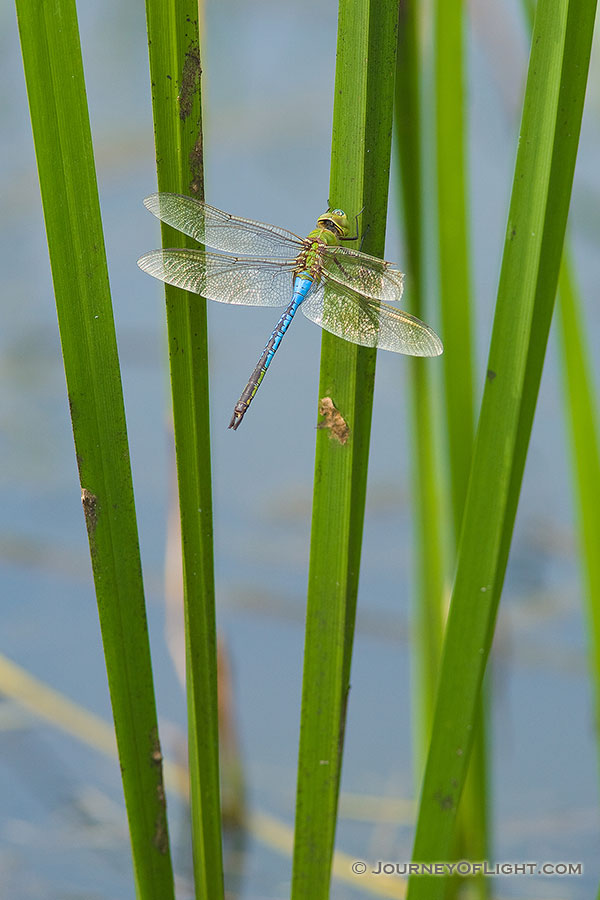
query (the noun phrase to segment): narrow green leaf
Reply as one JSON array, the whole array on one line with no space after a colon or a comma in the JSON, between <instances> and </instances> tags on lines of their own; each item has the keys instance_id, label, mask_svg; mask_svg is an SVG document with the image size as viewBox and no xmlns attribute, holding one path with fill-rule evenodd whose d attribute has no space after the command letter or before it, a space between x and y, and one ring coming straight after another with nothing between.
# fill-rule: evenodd
<instances>
[{"instance_id":1,"label":"narrow green leaf","mask_svg":"<svg viewBox=\"0 0 600 900\"><path fill-rule=\"evenodd\" d=\"M566 414L573 464L573 484L580 536L580 551L584 582L590 651L590 665L595 697L595 726L600 738L600 558L598 554L600 543L600 443L597 418L598 405L585 335L584 312L576 281L569 244L566 239L559 277L558 331L562 354ZM532 0L522 0L525 17L530 29L533 24L535 6Z\"/></svg>"},{"instance_id":2,"label":"narrow green leaf","mask_svg":"<svg viewBox=\"0 0 600 900\"><path fill-rule=\"evenodd\" d=\"M432 370L429 360L410 359L412 404L413 450L412 471L413 501L416 541L418 591L413 615L415 619L413 665L416 671L415 740L417 766L421 766L430 732L442 641L444 576L442 485L438 469ZM399 160L397 167L400 176L403 205L403 222L406 250L407 296L412 314L426 321L424 272L427 256L425 249L425 208L422 158L421 63L419 51L419 8L415 0L407 0L401 8L397 63L395 121Z\"/></svg>"},{"instance_id":3,"label":"narrow green leaf","mask_svg":"<svg viewBox=\"0 0 600 900\"><path fill-rule=\"evenodd\" d=\"M597 552L600 541L600 444L596 411L598 407L585 332L583 305L576 284L569 243L566 239L559 277L558 331L562 354L565 398L565 411L569 433L573 465L573 484L580 536L580 551L584 582L590 647L590 665L596 704L595 724L600 738L600 559ZM532 28L535 11L533 0L523 0L523 9L528 26Z\"/></svg>"},{"instance_id":4,"label":"narrow green leaf","mask_svg":"<svg viewBox=\"0 0 600 900\"><path fill-rule=\"evenodd\" d=\"M464 93L464 17L465 3L461 0L436 0L434 18L435 40L435 94L433 102L436 113L436 136L437 214L439 251L440 295L445 348L443 360L453 537L453 549L457 546L464 509L474 436L473 340L469 242L467 218L468 198L465 158L468 139ZM483 702L480 698L476 719L478 723L470 770L462 799L458 831L453 858L483 859L488 855L487 824L486 741ZM476 890L480 897L487 897L489 879L478 878ZM457 891L462 880L454 882L453 895Z\"/></svg>"},{"instance_id":5,"label":"narrow green leaf","mask_svg":"<svg viewBox=\"0 0 600 900\"><path fill-rule=\"evenodd\" d=\"M319 396L321 412L330 411L320 424L317 438L297 795L292 897L327 898L334 841L362 537L375 361L375 353L323 333ZM339 9L330 195L330 202L353 215L366 206L362 218L366 252L382 255L384 244L390 157L398 0L341 0Z\"/></svg>"},{"instance_id":6,"label":"narrow green leaf","mask_svg":"<svg viewBox=\"0 0 600 900\"><path fill-rule=\"evenodd\" d=\"M414 517L416 538L418 587L415 603L412 653L415 691L415 768L420 781L431 729L440 661L444 611L443 509L441 485L436 456L435 404L432 394L432 369L421 359L412 360ZM441 293L446 310L445 321L451 320L454 338L445 349L445 391L455 396L454 384L462 384L465 392L458 397L446 420L449 428L451 491L450 503L455 529L462 514L464 499L464 474L470 460L473 428L472 421L471 328L464 328L462 345L457 339L457 330L447 309L458 303L468 324L470 317L465 202L460 190L465 190L463 137L457 128L449 128L452 115L438 113L436 144L440 268L442 272ZM411 310L426 321L424 273L427 265L435 268L433 253L426 240L425 179L429 173L422 164L424 143L421 99L422 63L420 51L420 8L414 0L408 0L401 9L396 92L396 120L404 213L404 230L407 249L407 294L412 299ZM437 80L438 103L445 103L460 122L463 118L462 51L462 4L452 3L449 8L436 5ZM487 847L485 734L479 729L464 797L457 858L485 859ZM449 257L459 277L459 284L446 275L445 264ZM460 160L458 184L455 184L455 160ZM441 69L450 60L448 78L442 77ZM478 889L484 894L486 882L481 878ZM456 228L448 228L447 220L458 223ZM442 149L451 145L447 159Z\"/></svg>"},{"instance_id":7,"label":"narrow green leaf","mask_svg":"<svg viewBox=\"0 0 600 900\"><path fill-rule=\"evenodd\" d=\"M600 442L597 417L598 402L595 393L583 320L583 312L575 281L573 269L568 253L564 252L559 279L559 333L563 358L563 372L565 392L565 409L569 431L573 465L574 490L579 523L582 564L590 649L591 674L595 699L595 723L597 734L600 739L600 555L598 551L600 544Z\"/></svg>"},{"instance_id":8,"label":"narrow green leaf","mask_svg":"<svg viewBox=\"0 0 600 900\"><path fill-rule=\"evenodd\" d=\"M539 0L534 29L520 138L486 382L468 490L455 584L445 640L432 740L424 779L413 858L423 861L447 859L451 846L455 818L472 742L477 701L492 638L496 612L502 586L555 295L579 137L595 10L595 0ZM439 879L411 879L409 897L434 899L443 895L444 883Z\"/></svg>"},{"instance_id":9,"label":"narrow green leaf","mask_svg":"<svg viewBox=\"0 0 600 900\"><path fill-rule=\"evenodd\" d=\"M183 554L192 829L197 897L219 898L223 893L218 746L215 603L214 583L206 305L204 299L166 285L168 337ZM159 190L203 197L203 161L201 107L201 70L197 3L192 0L147 0L146 6ZM192 241L162 223L163 247L194 246Z\"/></svg>"},{"instance_id":10,"label":"narrow green leaf","mask_svg":"<svg viewBox=\"0 0 600 900\"><path fill-rule=\"evenodd\" d=\"M74 0L17 0L17 10L71 414L82 492L132 846L137 896L142 899L165 900L174 896L159 743L136 522L123 401L76 14Z\"/></svg>"},{"instance_id":11,"label":"narrow green leaf","mask_svg":"<svg viewBox=\"0 0 600 900\"><path fill-rule=\"evenodd\" d=\"M465 146L468 134L465 121L463 78L463 7L463 0L435 0L435 49L436 170L437 179L440 291L444 348L445 392L453 519L455 536L459 534L465 501L474 434L473 365L472 315L470 298L469 251L465 165Z\"/></svg>"}]
</instances>

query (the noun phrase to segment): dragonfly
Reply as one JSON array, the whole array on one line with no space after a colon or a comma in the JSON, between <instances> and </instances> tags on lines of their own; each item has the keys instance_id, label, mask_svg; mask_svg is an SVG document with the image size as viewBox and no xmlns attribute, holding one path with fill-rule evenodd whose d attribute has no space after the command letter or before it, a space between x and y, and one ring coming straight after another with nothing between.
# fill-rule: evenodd
<instances>
[{"instance_id":1,"label":"dragonfly","mask_svg":"<svg viewBox=\"0 0 600 900\"><path fill-rule=\"evenodd\" d=\"M352 235L350 221L342 209L329 209L317 219L316 228L303 238L283 228L232 215L211 206L199 199L161 191L145 199L143 205L163 222L204 245L197 249L158 249L145 254L137 261L140 268L161 281L215 301L236 305L285 307L234 409L229 428L238 429L298 308L314 323L344 340L367 347L384 349L414 356L433 357L443 353L442 341L430 327L412 315L390 304L399 301L403 292L404 275L388 262L341 244L358 240L358 232ZM215 253L205 250L206 246L222 252Z\"/></svg>"}]
</instances>

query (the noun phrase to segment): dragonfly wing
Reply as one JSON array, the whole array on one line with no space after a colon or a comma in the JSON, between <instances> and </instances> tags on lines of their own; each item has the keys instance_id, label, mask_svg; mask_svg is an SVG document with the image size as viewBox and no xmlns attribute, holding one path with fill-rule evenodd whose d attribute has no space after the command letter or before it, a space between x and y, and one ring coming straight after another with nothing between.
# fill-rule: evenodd
<instances>
[{"instance_id":1,"label":"dragonfly wing","mask_svg":"<svg viewBox=\"0 0 600 900\"><path fill-rule=\"evenodd\" d=\"M144 206L163 222L191 237L198 242L228 253L255 256L267 256L285 260L293 260L303 247L303 239L285 229L251 220L233 216L209 205L198 199L181 195L161 192L152 195L144 200Z\"/></svg>"},{"instance_id":2,"label":"dragonfly wing","mask_svg":"<svg viewBox=\"0 0 600 900\"><path fill-rule=\"evenodd\" d=\"M337 282L351 288L361 294L372 298L387 301L399 301L403 292L404 275L388 262L345 247L328 247L323 249L321 254L323 271L331 278Z\"/></svg>"},{"instance_id":3,"label":"dragonfly wing","mask_svg":"<svg viewBox=\"0 0 600 900\"><path fill-rule=\"evenodd\" d=\"M301 309L308 318L326 330L346 340L363 346L388 350L414 356L437 356L443 352L442 342L432 329L414 316L372 298L364 296L342 285L331 282L322 283L311 291L301 305Z\"/></svg>"},{"instance_id":4,"label":"dragonfly wing","mask_svg":"<svg viewBox=\"0 0 600 900\"><path fill-rule=\"evenodd\" d=\"M230 304L274 307L286 305L291 297L293 281L293 262L289 265L281 261L230 257L192 249L168 249L151 251L140 258L138 264L140 268L162 281L213 300Z\"/></svg>"}]
</instances>

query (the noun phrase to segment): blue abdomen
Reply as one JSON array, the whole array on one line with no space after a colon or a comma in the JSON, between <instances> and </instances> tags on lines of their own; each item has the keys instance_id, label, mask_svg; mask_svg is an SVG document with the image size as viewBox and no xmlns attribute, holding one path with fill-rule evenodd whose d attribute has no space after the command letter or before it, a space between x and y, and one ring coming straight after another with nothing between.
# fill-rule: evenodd
<instances>
[{"instance_id":1,"label":"blue abdomen","mask_svg":"<svg viewBox=\"0 0 600 900\"><path fill-rule=\"evenodd\" d=\"M312 277L307 272L303 272L295 277L293 287L294 295L300 295L301 299L298 301L298 305L305 298L312 287L314 282Z\"/></svg>"}]
</instances>

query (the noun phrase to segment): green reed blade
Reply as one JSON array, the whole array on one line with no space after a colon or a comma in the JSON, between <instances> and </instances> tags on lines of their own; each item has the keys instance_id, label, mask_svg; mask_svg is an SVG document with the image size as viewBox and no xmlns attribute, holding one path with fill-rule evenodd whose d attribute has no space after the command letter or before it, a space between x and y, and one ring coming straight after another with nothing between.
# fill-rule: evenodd
<instances>
[{"instance_id":1,"label":"green reed blade","mask_svg":"<svg viewBox=\"0 0 600 900\"><path fill-rule=\"evenodd\" d=\"M426 201L435 192L426 190L432 176L424 164L423 109L427 110L427 101L446 105L446 115L438 115L436 138L440 269L445 322L452 319L447 309L457 302L468 322L470 315L465 207L464 197L454 184L455 168L447 162L459 160L460 183L464 191L463 156L463 136L449 126L451 119L463 120L462 51L462 7L455 3L442 10L436 5L437 80L435 98L426 93L421 104L422 72L426 65L422 58L420 30L422 14L417 3L411 0L401 8L396 91L396 122L407 253L407 295L411 301L411 308L420 318L429 319L424 307L426 269L436 269L435 244L426 233ZM444 615L444 508L440 475L432 371L426 360L414 359L412 363L413 436L413 510L416 538L418 591L415 597L412 660L415 673L414 734L416 778L420 784L431 727L439 669ZM448 438L451 488L449 501L454 527L458 527L464 502L464 471L468 467L472 446L471 328L464 329L464 346L459 346L454 323L454 339L445 348L445 392L453 394L453 385L462 384L464 389L449 412L446 420L452 432ZM486 753L484 730L479 727L462 805L458 847L453 855L477 859L486 857L487 829ZM444 269L446 258L452 257L454 270L461 275L456 285ZM485 895L486 882L482 878L476 886L480 895ZM451 60L447 80L440 77L442 68ZM455 230L447 226L449 220L459 223ZM441 150L451 146L447 160ZM470 416L469 427L462 427Z\"/></svg>"},{"instance_id":2,"label":"green reed blade","mask_svg":"<svg viewBox=\"0 0 600 900\"><path fill-rule=\"evenodd\" d=\"M600 544L600 441L597 416L598 404L595 392L584 325L582 305L576 286L572 263L565 247L559 278L558 329L563 359L563 371L565 394L565 412L568 426L573 464L573 482L579 525L583 576L590 650L591 675L595 697L595 723L600 751L600 555L598 551Z\"/></svg>"},{"instance_id":3,"label":"green reed blade","mask_svg":"<svg viewBox=\"0 0 600 900\"><path fill-rule=\"evenodd\" d=\"M160 752L125 416L105 253L75 4L72 0L50 0L44 3L16 0L19 26L70 407L100 620L131 839L137 896L142 900L167 900L174 896Z\"/></svg>"},{"instance_id":4,"label":"green reed blade","mask_svg":"<svg viewBox=\"0 0 600 900\"><path fill-rule=\"evenodd\" d=\"M590 665L595 699L595 724L598 735L599 763L600 759L600 558L597 550L600 545L600 440L596 410L598 406L587 344L583 305L578 291L567 235L559 276L558 331L562 354L566 416L571 450L573 486L578 522L581 562L588 623ZM523 0L524 16L531 29L536 9L532 0Z\"/></svg>"},{"instance_id":5,"label":"green reed blade","mask_svg":"<svg viewBox=\"0 0 600 900\"><path fill-rule=\"evenodd\" d=\"M216 643L211 476L206 308L204 299L166 285L168 337L183 555L192 830L196 897L222 898L223 888L218 743ZM201 73L197 2L190 0L147 0L146 6L157 165L158 189L203 197L203 165L201 99ZM194 246L193 242L162 223L163 246Z\"/></svg>"},{"instance_id":6,"label":"green reed blade","mask_svg":"<svg viewBox=\"0 0 600 900\"><path fill-rule=\"evenodd\" d=\"M459 551L458 565L445 641L431 745L423 784L413 859L422 861L447 859L451 848L455 818L471 747L477 701L491 643L497 607L502 586L555 295L574 170L588 68L595 9L595 0L539 0L535 21L521 129L485 389L473 459ZM412 878L409 887L409 898L439 898L445 893L442 879Z\"/></svg>"},{"instance_id":7,"label":"green reed blade","mask_svg":"<svg viewBox=\"0 0 600 900\"><path fill-rule=\"evenodd\" d=\"M416 689L414 709L415 733L414 739L416 768L422 765L431 726L443 632L444 558L442 485L440 476L432 368L429 360L414 358L409 361L411 366L413 507L416 539L418 593L414 607L414 651L412 655ZM427 249L422 138L421 67L419 29L419 8L415 0L409 0L401 6L397 62L395 117L400 185L403 207L403 223L406 251L407 308L420 319L429 321L425 306L425 269L433 254Z\"/></svg>"},{"instance_id":8,"label":"green reed blade","mask_svg":"<svg viewBox=\"0 0 600 900\"><path fill-rule=\"evenodd\" d=\"M464 71L464 15L466 7L464 0L436 0L434 15L435 47L435 90L437 203L440 296L445 348L443 360L452 525L454 554L457 546L464 509L474 438L473 336L470 273L470 243L467 224L468 192L467 166L468 128L465 110ZM453 858L483 859L488 857L487 800L486 720L481 697L476 715L477 727L470 767L462 799ZM475 889L479 897L487 897L490 879L478 878ZM453 882L452 892L445 897L456 895L461 886L461 879Z\"/></svg>"},{"instance_id":9,"label":"green reed blade","mask_svg":"<svg viewBox=\"0 0 600 900\"><path fill-rule=\"evenodd\" d=\"M375 353L323 333L319 398L322 410L329 409L329 415L322 419L317 436L297 796L292 898L324 898L329 896L329 879L334 842L363 525L375 360ZM339 5L338 36L332 149L330 202L353 214L366 207L361 218L365 252L383 254L389 173L398 0L342 0Z\"/></svg>"},{"instance_id":10,"label":"green reed blade","mask_svg":"<svg viewBox=\"0 0 600 900\"><path fill-rule=\"evenodd\" d=\"M466 494L474 435L473 354L471 292L469 266L469 240L467 222L467 181L465 171L466 148L468 133L464 110L463 65L464 25L463 18L464 0L436 0L434 17L435 29L435 79L437 206L440 292L444 349L443 361L452 506L455 541L459 536Z\"/></svg>"}]
</instances>

